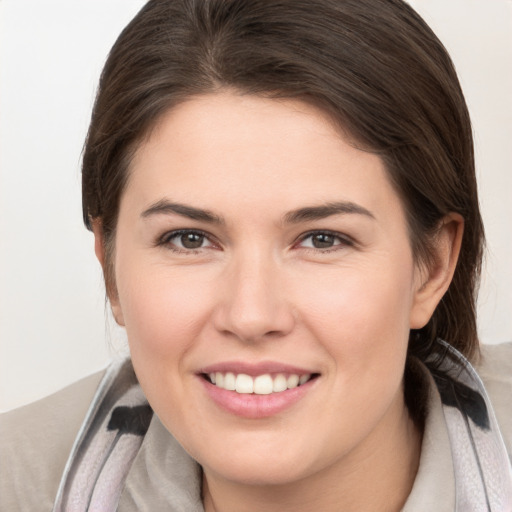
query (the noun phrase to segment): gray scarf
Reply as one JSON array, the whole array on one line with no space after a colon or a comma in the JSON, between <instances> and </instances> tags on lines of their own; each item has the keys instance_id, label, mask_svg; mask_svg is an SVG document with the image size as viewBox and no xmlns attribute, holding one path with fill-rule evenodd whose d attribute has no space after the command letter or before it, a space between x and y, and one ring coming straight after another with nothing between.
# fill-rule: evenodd
<instances>
[{"instance_id":1,"label":"gray scarf","mask_svg":"<svg viewBox=\"0 0 512 512\"><path fill-rule=\"evenodd\" d=\"M73 447L62 477L53 512L112 512L116 510L124 483L150 424L153 413L137 381L130 359L109 367L98 389ZM438 363L432 358L427 364L439 390L451 446L456 488L456 507L454 512L512 512L512 470L492 407L482 382L474 369L462 355L444 341L438 340L439 351L444 356Z\"/></svg>"}]
</instances>

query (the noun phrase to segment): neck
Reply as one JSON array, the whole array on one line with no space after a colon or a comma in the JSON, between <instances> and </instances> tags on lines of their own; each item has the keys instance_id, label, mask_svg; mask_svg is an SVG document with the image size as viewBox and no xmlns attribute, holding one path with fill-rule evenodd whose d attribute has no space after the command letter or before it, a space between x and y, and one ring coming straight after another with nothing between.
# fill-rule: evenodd
<instances>
[{"instance_id":1,"label":"neck","mask_svg":"<svg viewBox=\"0 0 512 512\"><path fill-rule=\"evenodd\" d=\"M382 512L396 512L401 510L411 490L418 469L422 435L411 419L401 397L394 413L389 415L392 420L381 425L365 441L344 458L316 473L294 482L276 485L251 485L237 482L227 481L217 474L205 470L203 478L203 492L205 512L254 512L264 510L268 512L309 512L321 510L325 512L359 512L363 510L372 510Z\"/></svg>"}]
</instances>

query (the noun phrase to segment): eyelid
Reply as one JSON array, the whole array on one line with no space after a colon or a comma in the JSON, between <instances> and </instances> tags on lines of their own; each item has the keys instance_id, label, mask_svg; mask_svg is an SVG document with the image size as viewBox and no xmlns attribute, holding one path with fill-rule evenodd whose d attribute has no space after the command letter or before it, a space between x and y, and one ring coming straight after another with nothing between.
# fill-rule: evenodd
<instances>
[{"instance_id":1,"label":"eyelid","mask_svg":"<svg viewBox=\"0 0 512 512\"><path fill-rule=\"evenodd\" d=\"M337 250L337 248L348 247L352 247L356 245L355 241L349 236L345 234L338 232L326 229L318 229L316 230L309 231L300 235L294 244L294 248L309 238L316 235L323 234L332 236L338 239L341 243L332 246L324 249L311 247L303 247L303 249L316 251L325 253L330 251Z\"/></svg>"},{"instance_id":2,"label":"eyelid","mask_svg":"<svg viewBox=\"0 0 512 512\"><path fill-rule=\"evenodd\" d=\"M172 250L176 252L187 253L193 253L201 250L207 247L202 247L195 249L189 249L177 247L171 247L170 241L174 238L184 234L193 233L205 237L210 243L212 247L218 248L219 246L214 237L210 234L200 229L194 228L181 228L183 229L178 229L167 231L163 234L157 238L155 245L158 246L165 246Z\"/></svg>"},{"instance_id":3,"label":"eyelid","mask_svg":"<svg viewBox=\"0 0 512 512\"><path fill-rule=\"evenodd\" d=\"M155 246L166 246L175 252L192 253L199 251L207 247L202 247L195 249L189 249L177 247L171 247L170 241L174 238L189 233L193 233L204 237L211 245L210 247L218 248L220 247L214 236L207 232L196 228L183 228L167 231L156 239ZM314 251L324 253L340 249L344 247L351 247L356 245L356 242L349 236L343 233L338 232L326 229L317 229L306 232L300 235L293 244L293 247L297 247L310 237L321 234L332 236L340 242L330 247L325 248L305 247L301 249Z\"/></svg>"}]
</instances>

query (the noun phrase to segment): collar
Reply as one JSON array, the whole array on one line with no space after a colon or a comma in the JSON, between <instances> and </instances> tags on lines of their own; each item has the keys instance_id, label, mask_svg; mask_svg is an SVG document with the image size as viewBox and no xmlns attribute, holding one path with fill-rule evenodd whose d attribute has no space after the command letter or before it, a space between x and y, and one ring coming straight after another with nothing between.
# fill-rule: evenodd
<instances>
[{"instance_id":1,"label":"collar","mask_svg":"<svg viewBox=\"0 0 512 512\"><path fill-rule=\"evenodd\" d=\"M118 512L132 512L166 510L189 512L204 512L201 497L201 486L202 472L199 464L188 455L181 446L162 424L158 417L154 415L146 435L129 473L119 501Z\"/></svg>"},{"instance_id":2,"label":"collar","mask_svg":"<svg viewBox=\"0 0 512 512\"><path fill-rule=\"evenodd\" d=\"M453 512L455 508L455 483L449 436L443 412L443 408L440 395L432 376L424 364L418 365L422 372L422 383L428 387L427 410L425 421L418 472L411 491L402 512Z\"/></svg>"}]
</instances>

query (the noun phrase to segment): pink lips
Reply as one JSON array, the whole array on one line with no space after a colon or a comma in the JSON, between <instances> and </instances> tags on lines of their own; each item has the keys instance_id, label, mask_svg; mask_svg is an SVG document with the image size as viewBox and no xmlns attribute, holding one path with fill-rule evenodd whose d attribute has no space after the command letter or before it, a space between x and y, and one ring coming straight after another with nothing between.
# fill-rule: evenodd
<instances>
[{"instance_id":1,"label":"pink lips","mask_svg":"<svg viewBox=\"0 0 512 512\"><path fill-rule=\"evenodd\" d=\"M302 399L312 388L318 379L314 378L304 384L292 389L266 395L248 394L243 394L217 387L203 376L218 372L224 373L231 372L235 374L245 374L254 377L265 374L283 374L287 375L294 374L298 375L313 374L318 374L307 369L274 362L266 362L255 364L250 364L242 362L225 362L212 365L201 369L197 374L207 395L212 399L214 403L224 410L237 416L250 419L268 418L284 411Z\"/></svg>"},{"instance_id":2,"label":"pink lips","mask_svg":"<svg viewBox=\"0 0 512 512\"><path fill-rule=\"evenodd\" d=\"M266 373L273 374L281 373L286 374L296 374L300 375L307 374L312 374L316 372L307 369L281 363L271 361L267 362L256 363L256 364L237 361L231 362L223 362L211 365L200 369L198 373L206 374L220 372L232 372L236 374L243 373L252 376L262 375Z\"/></svg>"}]
</instances>

